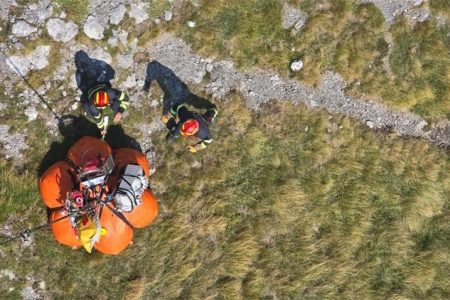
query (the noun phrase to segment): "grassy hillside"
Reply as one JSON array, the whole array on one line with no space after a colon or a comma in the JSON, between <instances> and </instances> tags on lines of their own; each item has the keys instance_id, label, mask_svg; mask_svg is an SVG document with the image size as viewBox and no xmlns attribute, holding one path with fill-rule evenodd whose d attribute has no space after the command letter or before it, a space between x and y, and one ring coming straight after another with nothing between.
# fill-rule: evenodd
<instances>
[{"instance_id":1,"label":"grassy hillside","mask_svg":"<svg viewBox=\"0 0 450 300\"><path fill-rule=\"evenodd\" d=\"M370 297L445 298L449 296L449 277L448 246L450 233L448 192L450 163L447 154L420 141L399 139L382 133L374 133L346 118L307 111L304 107L273 103L260 114L250 114L244 107L237 94L221 107L222 114L214 128L216 140L210 149L196 155L187 154L183 142L167 146L162 132L157 139L157 147L163 150L162 164L150 181L159 199L161 215L150 228L137 231L134 245L117 257L83 253L56 244L48 230L36 235L34 248L19 252L20 243L13 243L1 248L5 258L0 261L0 269L13 269L23 278L30 274L38 281L46 280L48 297L117 298L133 295L151 298L184 298L203 299L211 296L221 298L301 298ZM36 176L32 170L19 174L2 162L0 181L1 207L0 224L10 223L16 229L45 222L45 210L37 195ZM0 291L14 299L25 281L20 278L19 282L0 280Z\"/></svg>"},{"instance_id":2,"label":"grassy hillside","mask_svg":"<svg viewBox=\"0 0 450 300\"><path fill-rule=\"evenodd\" d=\"M160 204L160 215L150 227L135 231L134 245L115 257L71 249L57 244L48 228L37 232L31 247L25 249L19 241L0 246L0 293L4 299L20 299L22 289L30 285L47 299L298 299L308 298L323 299L347 298L368 299L405 298L446 299L450 297L450 202L450 161L448 153L421 140L403 139L387 132L377 132L349 118L286 103L270 102L257 112L250 112L239 94L232 94L219 103L220 114L213 128L214 141L208 149L194 155L186 151L187 141L165 144L165 132L158 132L152 142L160 154L156 173L149 179ZM434 18L414 26L405 18L399 18L388 28L380 11L373 4L360 5L348 0L292 0L287 2L307 12L309 19L306 26L295 35L281 27L281 0L203 0L198 7L187 3L173 21L155 27L135 26L127 15L122 23L130 24L128 40L138 37L140 47L164 31L175 32L200 53L234 61L242 70L257 67L276 69L283 75L315 86L325 70L335 70L349 83L348 92L359 97L371 97L397 109L412 111L430 119L450 117L449 90L450 41L448 25L439 27ZM70 127L57 138L49 134L43 117L29 124L16 98L1 101L10 104L1 121L12 126L11 133L26 127L28 138L27 163L19 169L0 159L0 231L10 226L13 232L46 223L46 210L39 197L37 179L42 166L63 158L68 148L80 135L97 133L91 126ZM131 107L123 128L128 138L139 138L141 125L160 118L160 108L145 106L138 109ZM56 44L44 35L37 40L24 43L23 54L37 45L53 43L51 61L47 68L28 76L32 86L39 87L63 60ZM56 0L69 19L81 24L87 13L88 1ZM92 48L100 45L111 52L125 50L124 44L111 50L106 42L114 26L106 31L104 40L92 41L80 32L75 40ZM58 112L64 111L72 94L61 100L56 82L45 97ZM446 0L430 1L431 13L449 16L450 10ZM165 0L152 0L151 18L160 17L171 4ZM300 73L289 73L288 64L295 57L306 62ZM11 270L17 277L9 280L3 270ZM152 99L158 99L160 94L154 84ZM187 28L186 21L196 21L196 28ZM140 53L133 59L147 61L145 54ZM5 30L0 36L1 42L9 39ZM202 85L193 88L202 93Z\"/></svg>"}]
</instances>

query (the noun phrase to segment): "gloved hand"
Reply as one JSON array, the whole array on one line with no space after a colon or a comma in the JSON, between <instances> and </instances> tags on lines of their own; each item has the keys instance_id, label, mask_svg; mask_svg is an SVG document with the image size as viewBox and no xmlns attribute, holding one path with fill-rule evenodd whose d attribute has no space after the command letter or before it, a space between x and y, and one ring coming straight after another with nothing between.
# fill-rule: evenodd
<instances>
[{"instance_id":1,"label":"gloved hand","mask_svg":"<svg viewBox=\"0 0 450 300\"><path fill-rule=\"evenodd\" d=\"M115 124L119 123L121 121L122 117L122 113L118 112L117 112L114 117L113 122Z\"/></svg>"},{"instance_id":2,"label":"gloved hand","mask_svg":"<svg viewBox=\"0 0 450 300\"><path fill-rule=\"evenodd\" d=\"M170 118L168 115L164 115L161 117L161 121L165 124L167 124Z\"/></svg>"},{"instance_id":3,"label":"gloved hand","mask_svg":"<svg viewBox=\"0 0 450 300\"><path fill-rule=\"evenodd\" d=\"M195 146L190 145L189 144L188 149L191 153L196 153L198 151Z\"/></svg>"}]
</instances>

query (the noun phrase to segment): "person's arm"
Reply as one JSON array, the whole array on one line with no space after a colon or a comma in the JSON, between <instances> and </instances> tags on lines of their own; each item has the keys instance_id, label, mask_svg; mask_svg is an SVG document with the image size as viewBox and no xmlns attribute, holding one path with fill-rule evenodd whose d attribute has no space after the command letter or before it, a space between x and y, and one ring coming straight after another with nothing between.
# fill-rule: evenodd
<instances>
[{"instance_id":1,"label":"person's arm","mask_svg":"<svg viewBox=\"0 0 450 300\"><path fill-rule=\"evenodd\" d=\"M108 96L109 94L111 101L112 99L111 107L115 113L119 113L122 114L125 112L129 105L129 99L128 95L124 92L116 89L112 89L108 91Z\"/></svg>"},{"instance_id":2,"label":"person's arm","mask_svg":"<svg viewBox=\"0 0 450 300\"><path fill-rule=\"evenodd\" d=\"M91 103L87 102L86 101L83 105L85 112L88 115L92 118L95 124L96 124L100 131L103 131L104 129L104 120L103 120L101 112Z\"/></svg>"},{"instance_id":3,"label":"person's arm","mask_svg":"<svg viewBox=\"0 0 450 300\"><path fill-rule=\"evenodd\" d=\"M188 150L193 153L195 153L206 148L208 144L210 144L212 142L212 138L208 139L202 140L201 141L193 145L188 146Z\"/></svg>"}]
</instances>

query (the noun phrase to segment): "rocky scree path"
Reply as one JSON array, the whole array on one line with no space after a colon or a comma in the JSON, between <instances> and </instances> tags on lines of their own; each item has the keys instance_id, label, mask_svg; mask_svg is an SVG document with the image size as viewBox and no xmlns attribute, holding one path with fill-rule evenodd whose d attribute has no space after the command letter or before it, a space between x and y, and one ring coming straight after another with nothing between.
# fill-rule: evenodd
<instances>
[{"instance_id":1,"label":"rocky scree path","mask_svg":"<svg viewBox=\"0 0 450 300\"><path fill-rule=\"evenodd\" d=\"M450 147L450 123L446 120L432 126L431 130L426 130L427 122L419 116L406 112L396 112L379 103L367 102L345 95L346 82L337 74L329 71L324 74L321 84L316 88L309 87L297 81L283 78L271 71L258 69L243 71L238 71L230 61L215 61L201 57L192 52L189 47L184 41L167 33L151 44L148 50L151 58L159 61L163 64L173 69L180 78L190 84L198 84L208 71L211 79L204 89L215 98L223 99L230 92L237 91L243 96L250 110L260 110L262 105L271 100L286 101L292 101L296 103L303 103L311 109L323 108L332 113L337 113L354 118L364 123L370 128L394 131L400 136L424 138L432 143L442 147Z\"/></svg>"}]
</instances>

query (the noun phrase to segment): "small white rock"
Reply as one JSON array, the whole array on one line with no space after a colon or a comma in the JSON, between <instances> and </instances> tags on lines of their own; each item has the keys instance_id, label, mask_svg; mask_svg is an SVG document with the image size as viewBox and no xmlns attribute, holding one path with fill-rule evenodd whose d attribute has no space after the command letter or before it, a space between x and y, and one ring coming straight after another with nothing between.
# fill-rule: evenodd
<instances>
[{"instance_id":1,"label":"small white rock","mask_svg":"<svg viewBox=\"0 0 450 300\"><path fill-rule=\"evenodd\" d=\"M292 71L296 72L300 71L303 67L303 61L301 60L294 60L291 64L290 68L291 68Z\"/></svg>"},{"instance_id":2,"label":"small white rock","mask_svg":"<svg viewBox=\"0 0 450 300\"><path fill-rule=\"evenodd\" d=\"M159 18L156 18L154 21L155 24L158 25L162 22L161 21Z\"/></svg>"},{"instance_id":3,"label":"small white rock","mask_svg":"<svg viewBox=\"0 0 450 300\"><path fill-rule=\"evenodd\" d=\"M192 21L188 21L187 23L188 27L192 28L196 27L196 22Z\"/></svg>"},{"instance_id":4,"label":"small white rock","mask_svg":"<svg viewBox=\"0 0 450 300\"><path fill-rule=\"evenodd\" d=\"M170 11L165 11L164 16L165 21L167 21L167 22L171 21L173 17L173 13Z\"/></svg>"},{"instance_id":5,"label":"small white rock","mask_svg":"<svg viewBox=\"0 0 450 300\"><path fill-rule=\"evenodd\" d=\"M74 102L71 106L72 111L73 110L77 110L79 105L78 101Z\"/></svg>"},{"instance_id":6,"label":"small white rock","mask_svg":"<svg viewBox=\"0 0 450 300\"><path fill-rule=\"evenodd\" d=\"M94 16L89 16L86 21L83 28L86 35L90 38L98 40L102 39L104 35L104 26L100 24Z\"/></svg>"},{"instance_id":7,"label":"small white rock","mask_svg":"<svg viewBox=\"0 0 450 300\"><path fill-rule=\"evenodd\" d=\"M372 129L374 126L374 122L369 120L369 121L366 122L366 125L370 128Z\"/></svg>"}]
</instances>

